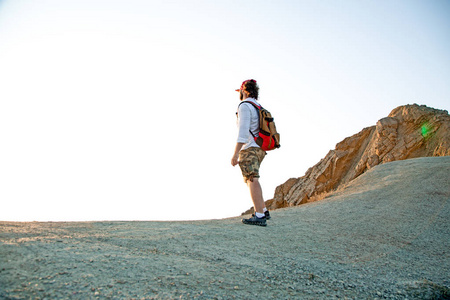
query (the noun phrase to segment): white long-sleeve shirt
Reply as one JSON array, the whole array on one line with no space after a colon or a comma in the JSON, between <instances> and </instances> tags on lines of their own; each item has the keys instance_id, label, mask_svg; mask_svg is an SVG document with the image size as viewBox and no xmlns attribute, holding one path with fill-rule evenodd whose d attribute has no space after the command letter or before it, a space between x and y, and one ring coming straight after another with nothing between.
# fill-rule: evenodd
<instances>
[{"instance_id":1,"label":"white long-sleeve shirt","mask_svg":"<svg viewBox=\"0 0 450 300\"><path fill-rule=\"evenodd\" d=\"M254 140L254 137L251 135L249 129L256 136L259 131L259 113L256 109L252 104L247 103L243 103L239 105L238 112L238 119L237 123L238 129L238 134L237 143L245 143L241 150L243 150L252 147L259 147ZM258 105L261 105L253 98L248 98L243 101L250 101Z\"/></svg>"}]
</instances>

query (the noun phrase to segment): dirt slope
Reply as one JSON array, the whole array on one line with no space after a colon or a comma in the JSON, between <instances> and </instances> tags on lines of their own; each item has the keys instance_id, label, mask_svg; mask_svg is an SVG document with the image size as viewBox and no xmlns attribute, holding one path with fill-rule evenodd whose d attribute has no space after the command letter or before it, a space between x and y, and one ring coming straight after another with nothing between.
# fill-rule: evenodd
<instances>
[{"instance_id":1,"label":"dirt slope","mask_svg":"<svg viewBox=\"0 0 450 300\"><path fill-rule=\"evenodd\" d=\"M374 167L324 200L295 207L275 210L266 228L242 225L239 218L220 220L181 222L95 222L73 223L22 223L0 222L0 299L133 299L251 299L258 297L269 299L328 299L332 298L371 299L379 298L398 299L449 299L450 292L450 157L432 157L393 162Z\"/></svg>"}]
</instances>

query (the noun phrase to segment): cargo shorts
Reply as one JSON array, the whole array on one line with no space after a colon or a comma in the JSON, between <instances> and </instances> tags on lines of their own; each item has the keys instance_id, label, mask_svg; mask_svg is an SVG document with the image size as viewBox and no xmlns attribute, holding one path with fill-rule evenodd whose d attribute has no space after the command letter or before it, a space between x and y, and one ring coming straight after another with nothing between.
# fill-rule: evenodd
<instances>
[{"instance_id":1,"label":"cargo shorts","mask_svg":"<svg viewBox=\"0 0 450 300\"><path fill-rule=\"evenodd\" d=\"M242 174L244 178L244 182L250 181L253 182L253 178L259 178L259 171L260 165L264 158L267 153L258 147L251 147L246 149L239 152L239 164Z\"/></svg>"}]
</instances>

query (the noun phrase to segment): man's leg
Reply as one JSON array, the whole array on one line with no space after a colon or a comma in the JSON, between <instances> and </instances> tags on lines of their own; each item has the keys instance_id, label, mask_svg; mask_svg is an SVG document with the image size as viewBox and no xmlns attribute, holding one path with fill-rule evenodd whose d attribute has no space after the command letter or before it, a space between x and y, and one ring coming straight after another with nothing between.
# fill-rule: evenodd
<instances>
[{"instance_id":1,"label":"man's leg","mask_svg":"<svg viewBox=\"0 0 450 300\"><path fill-rule=\"evenodd\" d=\"M246 183L249 188L250 193L253 204L255 210L255 214L252 218L248 219L242 219L242 223L252 225L266 226L266 215L264 211L265 206L261 186L259 182L259 171L260 165L266 153L259 148L248 148L250 149L241 150L239 154L240 167Z\"/></svg>"},{"instance_id":2,"label":"man's leg","mask_svg":"<svg viewBox=\"0 0 450 300\"><path fill-rule=\"evenodd\" d=\"M255 212L262 213L264 213L264 209L265 205L263 197L261 185L260 184L258 178L253 178L253 181L247 180L247 184L249 188L251 197L254 205Z\"/></svg>"},{"instance_id":3,"label":"man's leg","mask_svg":"<svg viewBox=\"0 0 450 300\"><path fill-rule=\"evenodd\" d=\"M262 194L262 189L258 179L253 177L253 181L247 180L247 184L249 188L253 204L254 204L255 214L251 218L247 219L242 219L242 223L250 225L266 226L266 218L264 212L264 202Z\"/></svg>"}]
</instances>

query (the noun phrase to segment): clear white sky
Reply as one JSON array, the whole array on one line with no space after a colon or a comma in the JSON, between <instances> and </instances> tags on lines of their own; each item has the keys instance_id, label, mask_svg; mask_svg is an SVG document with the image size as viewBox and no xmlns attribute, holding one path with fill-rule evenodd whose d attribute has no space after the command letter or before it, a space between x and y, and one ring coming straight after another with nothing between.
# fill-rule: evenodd
<instances>
[{"instance_id":1,"label":"clear white sky","mask_svg":"<svg viewBox=\"0 0 450 300\"><path fill-rule=\"evenodd\" d=\"M239 100L235 91L245 79L255 78L260 86L260 102L274 114L281 137L281 148L268 154L260 171L265 200L272 198L275 188L291 177L300 177L345 138L373 125L397 106L414 103L450 110L450 0L386 0L256 1L126 0L0 0L0 220L30 221L93 220L179 220L221 218L238 215L252 205L238 167L232 168L230 162L236 139L235 113Z\"/></svg>"}]
</instances>

